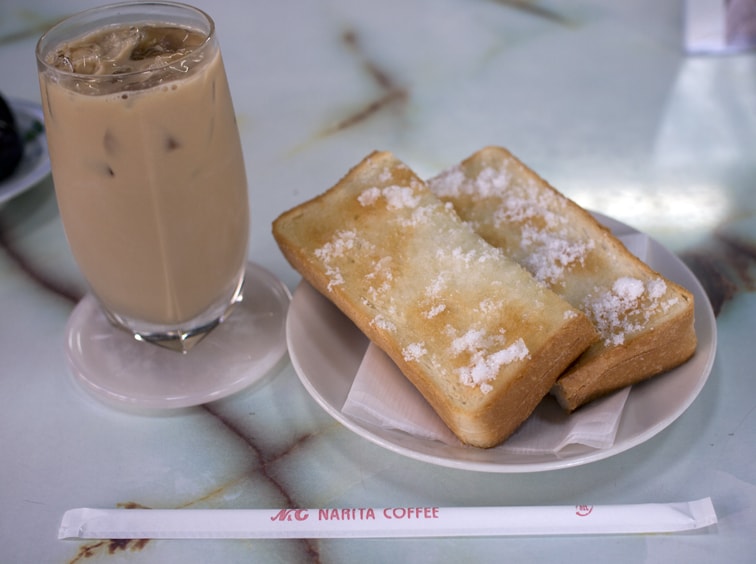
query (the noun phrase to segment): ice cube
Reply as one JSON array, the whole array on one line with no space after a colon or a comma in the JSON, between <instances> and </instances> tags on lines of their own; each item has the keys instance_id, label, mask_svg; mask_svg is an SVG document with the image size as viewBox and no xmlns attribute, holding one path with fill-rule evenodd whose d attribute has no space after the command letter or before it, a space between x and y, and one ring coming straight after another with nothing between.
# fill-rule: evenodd
<instances>
[{"instance_id":1,"label":"ice cube","mask_svg":"<svg viewBox=\"0 0 756 564\"><path fill-rule=\"evenodd\" d=\"M101 68L101 52L99 47L95 44L82 44L72 47L67 46L57 51L53 63L56 68L66 71L84 74L95 74L99 72Z\"/></svg>"},{"instance_id":2,"label":"ice cube","mask_svg":"<svg viewBox=\"0 0 756 564\"><path fill-rule=\"evenodd\" d=\"M139 44L142 38L142 34L139 28L135 26L117 28L103 34L98 37L97 42L100 47L103 59L109 64L115 68L121 66L124 61L128 60L131 53Z\"/></svg>"},{"instance_id":3,"label":"ice cube","mask_svg":"<svg viewBox=\"0 0 756 564\"><path fill-rule=\"evenodd\" d=\"M142 31L142 35L141 40L132 52L130 58L136 61L156 58L160 58L164 61L169 61L173 59L182 57L189 52L189 47L186 43L189 35L188 30L177 28L173 28L145 27Z\"/></svg>"}]
</instances>

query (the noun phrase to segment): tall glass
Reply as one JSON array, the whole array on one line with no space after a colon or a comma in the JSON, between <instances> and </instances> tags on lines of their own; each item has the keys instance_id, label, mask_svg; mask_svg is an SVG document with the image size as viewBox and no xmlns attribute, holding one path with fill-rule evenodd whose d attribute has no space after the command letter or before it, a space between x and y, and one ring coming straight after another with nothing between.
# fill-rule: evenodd
<instances>
[{"instance_id":1,"label":"tall glass","mask_svg":"<svg viewBox=\"0 0 756 564\"><path fill-rule=\"evenodd\" d=\"M193 341L186 337L204 332L215 325L238 298L244 273L249 225L245 168L229 88L212 20L206 14L188 6L155 3L118 5L86 11L52 28L39 42L37 56L47 137L57 198L67 238L80 268L111 321L148 340L183 346Z\"/></svg>"},{"instance_id":2,"label":"tall glass","mask_svg":"<svg viewBox=\"0 0 756 564\"><path fill-rule=\"evenodd\" d=\"M184 352L217 326L242 298L249 228L249 212L244 161L232 102L213 20L198 8L169 2L113 4L79 13L52 27L38 42L36 55L54 186L66 235L75 258L108 321L138 338Z\"/></svg>"}]
</instances>

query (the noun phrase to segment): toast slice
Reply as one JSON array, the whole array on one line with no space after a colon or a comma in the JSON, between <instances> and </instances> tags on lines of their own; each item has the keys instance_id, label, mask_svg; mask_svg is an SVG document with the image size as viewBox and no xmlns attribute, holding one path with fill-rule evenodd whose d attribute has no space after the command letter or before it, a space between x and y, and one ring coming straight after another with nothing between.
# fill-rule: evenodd
<instances>
[{"instance_id":1,"label":"toast slice","mask_svg":"<svg viewBox=\"0 0 756 564\"><path fill-rule=\"evenodd\" d=\"M690 292L654 271L625 248L623 244L586 211L553 188L505 149L498 147L487 147L429 181L430 189L443 200L452 204L460 216L487 241L521 264L537 279L587 315L594 323L601 337L559 379L552 392L564 409L571 411L592 400L670 369L684 362L693 355L697 344L694 326L694 298Z\"/></svg>"},{"instance_id":2,"label":"toast slice","mask_svg":"<svg viewBox=\"0 0 756 564\"><path fill-rule=\"evenodd\" d=\"M587 317L533 279L524 269L479 237L406 166L388 152L374 152L357 165L329 191L282 214L273 222L273 234L286 259L311 285L329 299L395 362L460 440L469 445L491 448L506 439L532 412L567 366L598 337Z\"/></svg>"}]
</instances>

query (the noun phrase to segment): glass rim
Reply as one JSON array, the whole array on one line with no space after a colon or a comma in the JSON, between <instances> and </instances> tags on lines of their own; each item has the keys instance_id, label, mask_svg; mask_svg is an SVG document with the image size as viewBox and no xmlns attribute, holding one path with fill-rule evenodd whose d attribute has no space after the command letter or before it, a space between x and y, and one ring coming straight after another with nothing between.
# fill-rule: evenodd
<instances>
[{"instance_id":1,"label":"glass rim","mask_svg":"<svg viewBox=\"0 0 756 564\"><path fill-rule=\"evenodd\" d=\"M159 1L128 1L109 4L87 9L68 16L55 23L42 34L35 45L35 56L39 64L43 66L46 70L67 78L89 81L111 79L115 76L124 79L167 69L189 58L196 53L205 49L215 36L215 23L211 16L203 10L194 6L181 2ZM125 72L116 75L110 74L90 74L64 70L52 65L45 60L46 55L50 52L49 45L46 51L42 54L42 44L48 39L50 35L76 20L86 19L86 17L93 14L127 8L143 7L147 8L161 6L179 9L194 13L206 21L209 28L203 42L181 57L152 68ZM117 21L111 23L117 25Z\"/></svg>"}]
</instances>

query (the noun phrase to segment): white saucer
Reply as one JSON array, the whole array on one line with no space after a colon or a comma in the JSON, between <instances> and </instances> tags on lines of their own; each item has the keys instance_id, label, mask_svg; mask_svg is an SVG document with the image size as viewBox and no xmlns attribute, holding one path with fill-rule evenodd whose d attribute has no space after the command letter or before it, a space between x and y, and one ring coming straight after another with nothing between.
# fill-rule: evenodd
<instances>
[{"instance_id":1,"label":"white saucer","mask_svg":"<svg viewBox=\"0 0 756 564\"><path fill-rule=\"evenodd\" d=\"M43 124L43 112L40 105L32 102L13 99L7 99L8 104L15 117L17 128L24 141L24 153L21 161L13 174L0 182L0 205L34 186L51 172L46 139Z\"/></svg>"},{"instance_id":2,"label":"white saucer","mask_svg":"<svg viewBox=\"0 0 756 564\"><path fill-rule=\"evenodd\" d=\"M698 339L697 353L688 362L660 376L633 387L626 401L613 446L605 449L597 449L582 445L572 445L569 451L557 454L520 454L499 448L481 449L461 445L456 446L369 424L348 416L341 411L368 344L365 335L330 302L304 281L295 291L287 319L287 335L290 358L299 378L310 395L333 417L355 433L387 449L409 457L442 466L468 470L505 473L537 472L577 466L617 455L652 438L680 417L700 393L711 371L715 357L717 336L715 318L705 291L693 274L679 258L649 237L646 262L654 269L691 291L695 298L695 326ZM593 214L618 236L639 232L620 222L599 214Z\"/></svg>"},{"instance_id":3,"label":"white saucer","mask_svg":"<svg viewBox=\"0 0 756 564\"><path fill-rule=\"evenodd\" d=\"M66 352L71 370L76 380L97 398L111 405L137 410L173 409L197 405L220 399L264 380L286 353L285 322L290 296L288 288L268 271L253 263L247 263L243 300L235 306L229 317L185 354L134 339L128 332L110 325L93 295L87 295L75 308L66 326Z\"/></svg>"}]
</instances>

